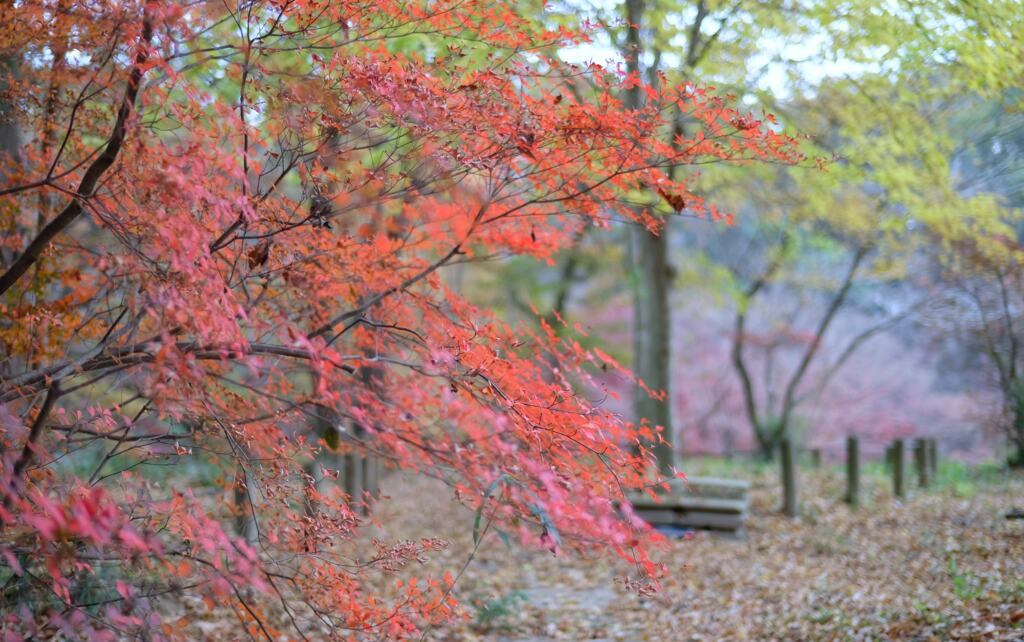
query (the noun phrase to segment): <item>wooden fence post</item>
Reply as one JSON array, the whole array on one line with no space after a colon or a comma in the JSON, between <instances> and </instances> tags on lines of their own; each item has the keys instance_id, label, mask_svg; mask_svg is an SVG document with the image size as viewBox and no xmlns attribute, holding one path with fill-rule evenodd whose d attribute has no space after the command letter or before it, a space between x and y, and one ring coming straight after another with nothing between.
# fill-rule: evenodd
<instances>
[{"instance_id":1,"label":"wooden fence post","mask_svg":"<svg viewBox=\"0 0 1024 642\"><path fill-rule=\"evenodd\" d=\"M303 464L303 470L310 480L310 486L306 488L305 507L306 516L312 516L316 514L320 511L320 503L312 496L314 491L318 493L322 492L323 467L318 458L314 458Z\"/></svg>"},{"instance_id":2,"label":"wooden fence post","mask_svg":"<svg viewBox=\"0 0 1024 642\"><path fill-rule=\"evenodd\" d=\"M915 440L913 449L914 461L918 479L918 486L921 488L928 488L930 484L930 472L928 448L928 442L927 438L919 438Z\"/></svg>"},{"instance_id":3,"label":"wooden fence post","mask_svg":"<svg viewBox=\"0 0 1024 642\"><path fill-rule=\"evenodd\" d=\"M253 511L253 496L250 488L246 471L240 462L236 467L235 477L233 487L233 502L235 513L235 532L249 543L255 542L257 535L256 523Z\"/></svg>"},{"instance_id":4,"label":"wooden fence post","mask_svg":"<svg viewBox=\"0 0 1024 642\"><path fill-rule=\"evenodd\" d=\"M794 443L788 438L783 438L781 442L781 469L784 499L783 512L789 517L796 517L799 512L797 501L796 460Z\"/></svg>"},{"instance_id":5,"label":"wooden fence post","mask_svg":"<svg viewBox=\"0 0 1024 642\"><path fill-rule=\"evenodd\" d=\"M811 466L814 468L820 468L822 463L822 452L820 448L810 449L810 454Z\"/></svg>"},{"instance_id":6,"label":"wooden fence post","mask_svg":"<svg viewBox=\"0 0 1024 642\"><path fill-rule=\"evenodd\" d=\"M344 477L344 491L350 496L349 505L353 512L360 512L362 509L362 504L364 500L363 493L363 475L364 459L358 452L350 452L345 456Z\"/></svg>"},{"instance_id":7,"label":"wooden fence post","mask_svg":"<svg viewBox=\"0 0 1024 642\"><path fill-rule=\"evenodd\" d=\"M845 501L852 506L859 506L860 486L859 440L857 436L847 436L846 447L846 459L847 489Z\"/></svg>"},{"instance_id":8,"label":"wooden fence post","mask_svg":"<svg viewBox=\"0 0 1024 642\"><path fill-rule=\"evenodd\" d=\"M893 452L892 456L893 466L893 483L894 495L898 498L903 499L906 495L905 460L905 444L903 439L896 439L893 444Z\"/></svg>"},{"instance_id":9,"label":"wooden fence post","mask_svg":"<svg viewBox=\"0 0 1024 642\"><path fill-rule=\"evenodd\" d=\"M379 498L380 485L379 481L380 469L380 463L379 458L374 455L367 455L364 460L364 468L363 472L364 476L364 489L370 498L375 499Z\"/></svg>"}]
</instances>

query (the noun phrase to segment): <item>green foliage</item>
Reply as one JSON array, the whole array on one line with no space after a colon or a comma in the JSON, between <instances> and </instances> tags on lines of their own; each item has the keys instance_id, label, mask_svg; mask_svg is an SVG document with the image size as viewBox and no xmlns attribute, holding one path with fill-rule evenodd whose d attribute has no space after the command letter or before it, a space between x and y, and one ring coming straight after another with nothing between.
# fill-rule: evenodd
<instances>
[{"instance_id":1,"label":"green foliage","mask_svg":"<svg viewBox=\"0 0 1024 642\"><path fill-rule=\"evenodd\" d=\"M777 471L777 465L758 458L751 459L743 457L727 458L704 456L698 457L687 457L685 461L685 471L687 475L744 479L751 479Z\"/></svg>"},{"instance_id":2,"label":"green foliage","mask_svg":"<svg viewBox=\"0 0 1024 642\"><path fill-rule=\"evenodd\" d=\"M978 577L969 572L962 572L958 569L955 556L950 556L948 562L948 570L955 595L961 600L966 601L977 599L982 595L982 590L980 586Z\"/></svg>"},{"instance_id":3,"label":"green foliage","mask_svg":"<svg viewBox=\"0 0 1024 642\"><path fill-rule=\"evenodd\" d=\"M477 601L475 608L475 623L478 628L484 630L491 630L501 627L502 621L517 613L521 605L528 601L526 594L517 590L500 596Z\"/></svg>"},{"instance_id":4,"label":"green foliage","mask_svg":"<svg viewBox=\"0 0 1024 642\"><path fill-rule=\"evenodd\" d=\"M998 590L999 599L1005 603L1020 603L1024 602L1024 579L1018 579L1010 582L1005 582L1001 584ZM1015 625L1019 627L1024 627L1024 619Z\"/></svg>"},{"instance_id":5,"label":"green foliage","mask_svg":"<svg viewBox=\"0 0 1024 642\"><path fill-rule=\"evenodd\" d=\"M725 305L731 300L740 300L742 296L741 284L737 282L735 275L726 267L715 261L705 252L696 252L692 258L681 266L677 271L676 286L681 289L697 290L707 292L712 298L712 302L716 305Z\"/></svg>"},{"instance_id":6,"label":"green foliage","mask_svg":"<svg viewBox=\"0 0 1024 642\"><path fill-rule=\"evenodd\" d=\"M914 603L914 608L925 621L932 625L937 625L948 626L950 622L949 616L919 601Z\"/></svg>"},{"instance_id":7,"label":"green foliage","mask_svg":"<svg viewBox=\"0 0 1024 642\"><path fill-rule=\"evenodd\" d=\"M962 497L973 497L980 486L990 486L1005 482L1007 473L1005 467L995 462L989 461L973 466L954 460L942 460L936 475L935 484L938 488L950 489L955 495Z\"/></svg>"}]
</instances>

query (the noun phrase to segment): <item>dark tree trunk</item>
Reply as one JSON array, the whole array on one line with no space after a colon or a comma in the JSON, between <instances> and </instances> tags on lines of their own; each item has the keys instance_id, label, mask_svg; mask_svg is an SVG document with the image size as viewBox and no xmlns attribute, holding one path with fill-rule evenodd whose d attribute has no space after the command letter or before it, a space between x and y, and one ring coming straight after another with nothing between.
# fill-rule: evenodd
<instances>
[{"instance_id":1,"label":"dark tree trunk","mask_svg":"<svg viewBox=\"0 0 1024 642\"><path fill-rule=\"evenodd\" d=\"M631 228L631 268L634 278L634 372L652 392L664 393L664 398L654 398L638 386L634 390L634 413L637 421L645 419L653 426L662 426L661 438L648 445L655 457L658 471L663 474L671 474L676 469L671 418L670 379L670 331L669 290L672 278L668 258L667 227L658 236L639 225ZM628 26L624 55L628 71L633 74L640 74L640 61L643 51L640 29L644 19L644 0L626 0L625 5ZM640 109L643 99L641 89L637 85L626 92L626 105L632 109Z\"/></svg>"},{"instance_id":2,"label":"dark tree trunk","mask_svg":"<svg viewBox=\"0 0 1024 642\"><path fill-rule=\"evenodd\" d=\"M1013 420L1009 437L1010 447L1010 451L1007 461L1008 465L1013 468L1024 468L1024 408L1019 403L1015 405L1013 416Z\"/></svg>"},{"instance_id":3,"label":"dark tree trunk","mask_svg":"<svg viewBox=\"0 0 1024 642\"><path fill-rule=\"evenodd\" d=\"M0 57L0 180L4 179L4 166L12 161L16 164L20 162L20 141L19 126L15 118L16 106L6 98L8 94L8 88L6 79L10 76L17 78L19 61L17 54L9 54Z\"/></svg>"},{"instance_id":4,"label":"dark tree trunk","mask_svg":"<svg viewBox=\"0 0 1024 642\"><path fill-rule=\"evenodd\" d=\"M668 293L671 287L672 269L668 261L667 228L656 236L640 226L632 229L632 252L636 281L634 300L634 371L651 390L665 392L664 398L655 398L638 388L634 395L634 411L637 418L646 418L652 426L663 426L662 440L650 445L657 459L659 472L671 474L676 464L671 412L671 318Z\"/></svg>"},{"instance_id":5,"label":"dark tree trunk","mask_svg":"<svg viewBox=\"0 0 1024 642\"><path fill-rule=\"evenodd\" d=\"M769 462L774 460L778 447L778 440L767 434L759 433L757 436L759 455L764 462Z\"/></svg>"}]
</instances>

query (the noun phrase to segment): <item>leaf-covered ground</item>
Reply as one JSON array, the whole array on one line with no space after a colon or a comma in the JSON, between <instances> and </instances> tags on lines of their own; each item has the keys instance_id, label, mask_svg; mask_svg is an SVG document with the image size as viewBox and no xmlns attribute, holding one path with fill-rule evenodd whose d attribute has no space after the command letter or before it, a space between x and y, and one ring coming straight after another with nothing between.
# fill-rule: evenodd
<instances>
[{"instance_id":1,"label":"leaf-covered ground","mask_svg":"<svg viewBox=\"0 0 1024 642\"><path fill-rule=\"evenodd\" d=\"M778 492L773 469L753 473L752 512L745 534L733 538L700 533L688 540L677 541L661 554L673 572L662 591L650 597L627 591L618 579L632 573L629 565L602 557L582 558L507 547L495 534L489 534L458 581L454 594L464 605L464 618L458 623L429 631L425 639L541 642L547 640L1024 640L1024 520L1010 521L1003 516L1013 506L1024 506L1024 478L998 473L979 480L960 469L935 490L915 491L904 503L895 501L883 476L867 475L864 506L854 512L841 502L843 480L839 470L802 471L803 516L794 522L777 514ZM371 529L381 538L434 536L449 539L452 545L415 572L459 572L472 548L473 513L449 501L450 493L436 483L410 476L394 475L386 479L384 491L391 499L378 507L377 519L388 527Z\"/></svg>"}]
</instances>

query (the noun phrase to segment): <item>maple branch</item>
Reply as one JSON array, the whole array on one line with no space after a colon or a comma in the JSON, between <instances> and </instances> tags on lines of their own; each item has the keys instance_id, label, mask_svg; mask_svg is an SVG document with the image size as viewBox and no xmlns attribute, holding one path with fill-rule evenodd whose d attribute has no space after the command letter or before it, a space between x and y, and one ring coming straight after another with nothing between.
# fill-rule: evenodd
<instances>
[{"instance_id":1,"label":"maple branch","mask_svg":"<svg viewBox=\"0 0 1024 642\"><path fill-rule=\"evenodd\" d=\"M68 426L56 424L48 424L46 429L67 434L68 443L73 443L77 435L82 435L77 441L94 441L98 440L124 442L150 442L154 443L162 441L180 441L193 436L189 433L176 433L169 431L161 433L151 433L122 436L120 430L112 430L108 432L102 432L87 428L82 428L78 423Z\"/></svg>"},{"instance_id":2,"label":"maple branch","mask_svg":"<svg viewBox=\"0 0 1024 642\"><path fill-rule=\"evenodd\" d=\"M93 162L86 171L73 198L55 218L46 225L21 255L0 278L0 296L11 288L33 264L37 261L53 239L78 218L83 210L83 200L92 197L101 177L114 163L125 139L128 119L133 109L144 72L142 67L148 58L153 31L152 19L147 15L143 20L142 40L135 58L111 135L103 151Z\"/></svg>"},{"instance_id":3,"label":"maple branch","mask_svg":"<svg viewBox=\"0 0 1024 642\"><path fill-rule=\"evenodd\" d=\"M455 256L461 252L461 244L457 244L443 257L422 271L399 284L391 287L379 293L357 307L338 315L308 335L310 339L324 335L332 331L337 324L361 315L387 297L410 287L428 276L444 265Z\"/></svg>"},{"instance_id":4,"label":"maple branch","mask_svg":"<svg viewBox=\"0 0 1024 642\"><path fill-rule=\"evenodd\" d=\"M119 437L114 440L115 444L106 453L95 469L89 480L89 485L95 485L106 463L119 454L119 450L134 425L150 407L152 400L148 400L136 414L130 422L126 423Z\"/></svg>"},{"instance_id":5,"label":"maple branch","mask_svg":"<svg viewBox=\"0 0 1024 642\"><path fill-rule=\"evenodd\" d=\"M159 342L151 340L111 349L84 360L69 361L24 375L6 385L0 396L0 401L8 402L36 391L39 384L48 380L59 382L67 378L89 372L113 368L119 371L127 367L156 361ZM251 343L241 348L235 346L177 342L175 348L181 352L192 354L197 360L226 360L259 354L266 354L308 360L317 358L310 350L263 343ZM353 375L357 370L352 366L328 360L331 365ZM92 383L103 377L97 377Z\"/></svg>"},{"instance_id":6,"label":"maple branch","mask_svg":"<svg viewBox=\"0 0 1024 642\"><path fill-rule=\"evenodd\" d=\"M31 461L36 443L41 435L47 419L60 394L58 383L54 383L49 389L37 416L32 425L28 436L18 459L13 466L10 482L10 490L4 499L3 505L5 509L10 509L14 498L14 487L20 479L23 472Z\"/></svg>"}]
</instances>

